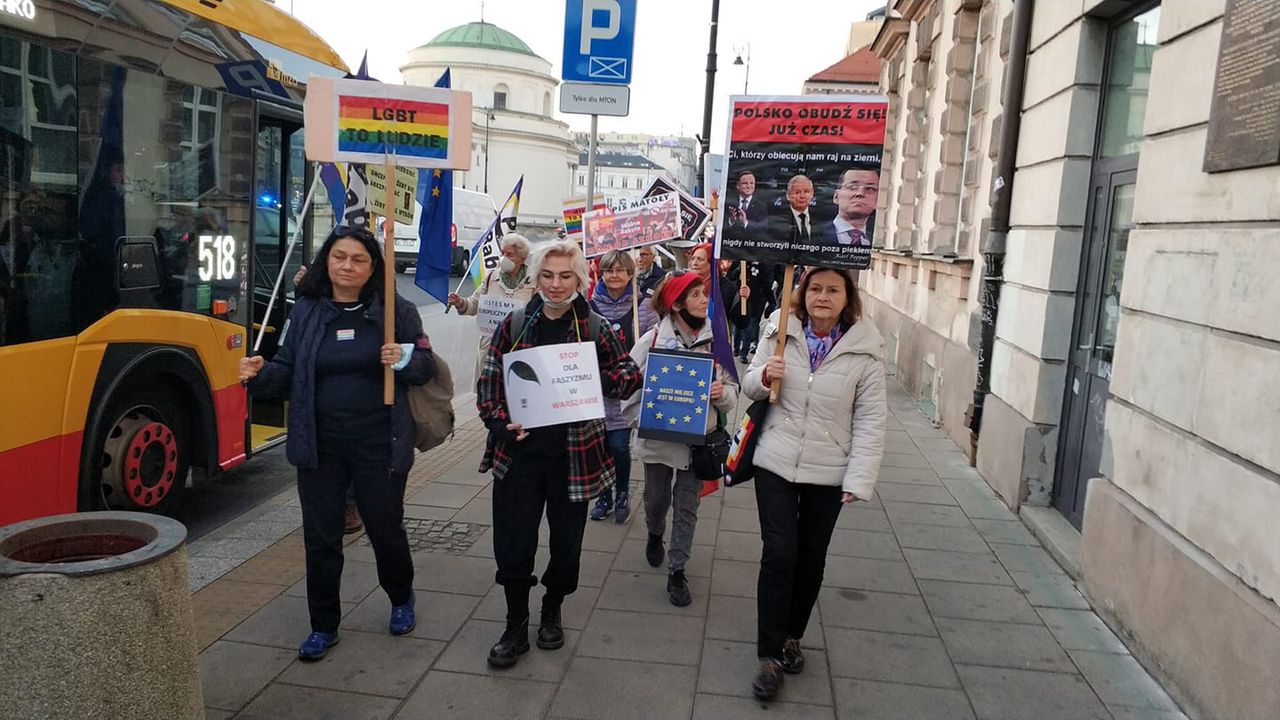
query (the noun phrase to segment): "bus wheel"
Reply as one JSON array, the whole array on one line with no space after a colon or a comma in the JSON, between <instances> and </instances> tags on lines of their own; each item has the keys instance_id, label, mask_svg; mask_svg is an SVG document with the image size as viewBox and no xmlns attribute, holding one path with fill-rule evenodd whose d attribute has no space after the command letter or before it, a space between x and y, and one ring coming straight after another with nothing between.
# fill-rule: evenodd
<instances>
[{"instance_id":1,"label":"bus wheel","mask_svg":"<svg viewBox=\"0 0 1280 720\"><path fill-rule=\"evenodd\" d=\"M401 274L405 273L408 269L410 263L404 262L395 262L395 269L397 274Z\"/></svg>"},{"instance_id":2,"label":"bus wheel","mask_svg":"<svg viewBox=\"0 0 1280 720\"><path fill-rule=\"evenodd\" d=\"M103 508L170 514L180 506L189 468L190 442L186 419L181 409L161 393L150 391L131 395L122 402L113 402L106 416L100 458L98 492Z\"/></svg>"}]
</instances>

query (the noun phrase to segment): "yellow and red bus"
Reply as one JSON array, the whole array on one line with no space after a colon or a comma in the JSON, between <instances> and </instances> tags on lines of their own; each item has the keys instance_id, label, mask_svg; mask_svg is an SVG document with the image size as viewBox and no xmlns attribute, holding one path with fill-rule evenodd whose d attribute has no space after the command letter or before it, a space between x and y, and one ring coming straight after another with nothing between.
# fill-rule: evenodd
<instances>
[{"instance_id":1,"label":"yellow and red bus","mask_svg":"<svg viewBox=\"0 0 1280 720\"><path fill-rule=\"evenodd\" d=\"M348 69L331 47L295 19L264 0L12 0L0 3L0 524L56 513L101 509L172 512L190 481L214 478L284 436L281 405L249 405L236 368L261 323L269 330L263 350L269 355L292 293L289 268L272 318L261 317L315 170L303 156L301 104L305 80L314 74L342 76Z\"/></svg>"}]
</instances>

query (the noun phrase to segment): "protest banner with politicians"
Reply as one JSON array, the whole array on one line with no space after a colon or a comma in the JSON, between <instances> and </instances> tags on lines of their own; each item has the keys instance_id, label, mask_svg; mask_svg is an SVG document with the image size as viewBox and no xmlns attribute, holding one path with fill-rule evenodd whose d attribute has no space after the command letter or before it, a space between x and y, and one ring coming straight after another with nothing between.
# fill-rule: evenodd
<instances>
[{"instance_id":1,"label":"protest banner with politicians","mask_svg":"<svg viewBox=\"0 0 1280 720\"><path fill-rule=\"evenodd\" d=\"M584 217L584 254L589 257L599 256L610 251L668 242L682 238L682 227L679 197L676 193L667 193L640 200L628 210L614 212L606 209L589 212Z\"/></svg>"},{"instance_id":2,"label":"protest banner with politicians","mask_svg":"<svg viewBox=\"0 0 1280 720\"><path fill-rule=\"evenodd\" d=\"M880 96L822 96L736 96L732 98L728 153L718 230L719 258L782 264L863 269L870 266L888 102Z\"/></svg>"}]
</instances>

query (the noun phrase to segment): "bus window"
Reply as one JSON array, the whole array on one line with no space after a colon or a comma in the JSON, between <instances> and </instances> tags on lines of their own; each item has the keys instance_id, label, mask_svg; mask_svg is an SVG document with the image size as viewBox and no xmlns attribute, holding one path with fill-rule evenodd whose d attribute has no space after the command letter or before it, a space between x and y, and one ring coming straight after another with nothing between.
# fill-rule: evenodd
<instances>
[{"instance_id":1,"label":"bus window","mask_svg":"<svg viewBox=\"0 0 1280 720\"><path fill-rule=\"evenodd\" d=\"M81 93L95 101L81 112L81 147L95 147L97 152L79 159L85 190L80 216L81 234L97 257L114 258L121 240L153 239L161 271L161 284L149 297L105 295L102 315L120 304L196 312L240 324L245 321L250 213L250 170L253 160L253 102L227 94L91 60L81 59ZM108 277L111 290L120 278ZM97 267L113 268L114 261Z\"/></svg>"},{"instance_id":2,"label":"bus window","mask_svg":"<svg viewBox=\"0 0 1280 720\"><path fill-rule=\"evenodd\" d=\"M83 269L76 231L76 161L77 93L74 56L7 36L0 36L0 190L0 316L0 346L73 335L84 326L78 306L77 276Z\"/></svg>"}]
</instances>

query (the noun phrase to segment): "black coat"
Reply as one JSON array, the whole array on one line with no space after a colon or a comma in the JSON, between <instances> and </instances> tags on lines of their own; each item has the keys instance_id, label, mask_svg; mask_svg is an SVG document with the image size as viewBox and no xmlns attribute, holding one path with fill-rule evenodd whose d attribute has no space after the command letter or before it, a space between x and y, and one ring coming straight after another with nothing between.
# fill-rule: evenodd
<instances>
[{"instance_id":1,"label":"black coat","mask_svg":"<svg viewBox=\"0 0 1280 720\"><path fill-rule=\"evenodd\" d=\"M277 354L248 385L251 391L268 397L287 398L290 402L288 416L288 436L286 442L286 456L289 462L299 468L314 469L318 466L318 447L315 412L315 367L316 355L329 323L338 317L339 311L328 298L301 298L291 312L285 326ZM426 384L435 374L434 358L416 306L397 295L395 299L395 342L415 345L409 363L395 373L396 383L394 404L391 410L391 473L406 473L412 467L415 450L415 428L407 397L407 386ZM379 295L365 310L365 317L382 330L384 326L382 302Z\"/></svg>"}]
</instances>

